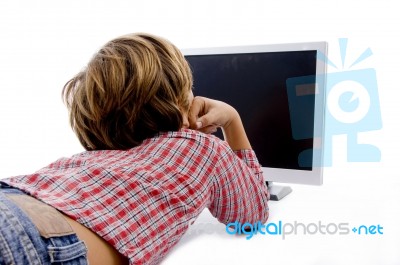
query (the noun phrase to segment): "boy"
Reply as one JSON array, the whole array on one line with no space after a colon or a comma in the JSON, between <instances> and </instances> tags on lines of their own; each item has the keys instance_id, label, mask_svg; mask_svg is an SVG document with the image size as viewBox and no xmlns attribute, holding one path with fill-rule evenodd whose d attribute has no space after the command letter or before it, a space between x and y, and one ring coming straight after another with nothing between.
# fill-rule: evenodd
<instances>
[{"instance_id":1,"label":"boy","mask_svg":"<svg viewBox=\"0 0 400 265\"><path fill-rule=\"evenodd\" d=\"M62 158L33 174L4 179L0 192L0 205L9 217L0 216L0 221L14 229L18 226L8 220L14 220L32 228L30 234L32 251L22 251L27 244L21 241L18 249L12 249L10 242L18 240L0 227L0 235L7 239L2 248L0 264L25 259L34 264L33 259L47 263L52 260L61 261L54 257L54 248L70 248L69 253L76 253L63 258L63 264L86 264L87 259L91 264L158 264L179 240L188 228L189 222L198 216L206 206L220 222L266 222L268 215L268 194L256 156L252 150L237 111L225 103L206 98L193 96L191 71L181 52L165 39L147 34L130 34L110 41L96 53L86 67L64 86L63 96L69 110L71 125L81 143L87 151L68 158ZM46 213L56 209L63 215L52 228L26 207L28 201ZM219 127L223 129L225 142L209 134ZM67 243L53 243L60 239L68 238ZM65 226L59 226L66 220Z\"/></svg>"}]
</instances>

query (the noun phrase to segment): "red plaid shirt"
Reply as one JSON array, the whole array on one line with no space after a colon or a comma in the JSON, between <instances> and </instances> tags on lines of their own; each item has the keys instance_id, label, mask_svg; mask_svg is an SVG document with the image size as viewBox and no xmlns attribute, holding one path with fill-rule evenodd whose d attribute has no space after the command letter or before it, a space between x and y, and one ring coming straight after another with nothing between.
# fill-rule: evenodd
<instances>
[{"instance_id":1,"label":"red plaid shirt","mask_svg":"<svg viewBox=\"0 0 400 265\"><path fill-rule=\"evenodd\" d=\"M129 258L131 264L157 264L179 240L188 228L190 222L200 214L206 206L220 222L227 223L236 221L253 223L258 221L265 222L268 217L268 192L264 183L259 163L253 151L249 150L232 151L227 143L211 135L184 129L178 132L162 133L155 137L144 141L140 146L127 150L87 151L68 158L62 158L33 174L4 179L1 181L18 188L54 207L95 232L116 248L121 253Z\"/></svg>"}]
</instances>

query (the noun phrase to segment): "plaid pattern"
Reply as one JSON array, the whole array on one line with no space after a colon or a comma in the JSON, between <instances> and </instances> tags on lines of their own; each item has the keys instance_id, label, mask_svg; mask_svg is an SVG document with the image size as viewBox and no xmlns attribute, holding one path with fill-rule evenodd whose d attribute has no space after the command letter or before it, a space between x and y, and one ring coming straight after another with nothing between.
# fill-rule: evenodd
<instances>
[{"instance_id":1,"label":"plaid pattern","mask_svg":"<svg viewBox=\"0 0 400 265\"><path fill-rule=\"evenodd\" d=\"M206 206L220 222L227 223L236 221L253 223L258 221L265 222L268 217L268 194L256 156L252 150L232 151L227 143L213 136L190 130L183 129L177 132L161 133L155 137L144 141L140 146L127 150L87 151L68 158L62 158L33 174L4 179L1 181L16 187L49 204L91 229L111 244L121 253L129 258L131 264L157 264L179 240L188 228L190 222L198 216Z\"/></svg>"}]
</instances>

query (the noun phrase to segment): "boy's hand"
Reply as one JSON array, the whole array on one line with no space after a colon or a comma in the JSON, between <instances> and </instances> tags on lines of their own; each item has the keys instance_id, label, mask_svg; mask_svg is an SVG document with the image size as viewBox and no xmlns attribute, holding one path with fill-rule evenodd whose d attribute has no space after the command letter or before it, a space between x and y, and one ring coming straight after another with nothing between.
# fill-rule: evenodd
<instances>
[{"instance_id":1,"label":"boy's hand","mask_svg":"<svg viewBox=\"0 0 400 265\"><path fill-rule=\"evenodd\" d=\"M189 113L189 118L190 128L206 133L212 133L216 131L218 127L221 127L224 135L225 139L233 150L251 149L251 147L242 124L239 114L233 107L223 102L203 97L194 97Z\"/></svg>"},{"instance_id":2,"label":"boy's hand","mask_svg":"<svg viewBox=\"0 0 400 265\"><path fill-rule=\"evenodd\" d=\"M189 113L189 122L191 128L208 134L217 131L217 127L227 128L233 120L239 116L236 110L231 106L223 102L203 97L196 96L193 100Z\"/></svg>"}]
</instances>

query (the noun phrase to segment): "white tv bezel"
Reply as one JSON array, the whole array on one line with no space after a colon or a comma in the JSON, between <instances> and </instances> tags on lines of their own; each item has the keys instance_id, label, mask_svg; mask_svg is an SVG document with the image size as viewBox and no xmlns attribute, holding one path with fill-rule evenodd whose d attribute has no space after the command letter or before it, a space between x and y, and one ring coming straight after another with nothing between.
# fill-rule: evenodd
<instances>
[{"instance_id":1,"label":"white tv bezel","mask_svg":"<svg viewBox=\"0 0 400 265\"><path fill-rule=\"evenodd\" d=\"M314 133L313 146L315 147L319 146L321 148L314 149L312 165L312 170L302 170L262 167L265 181L271 181L275 182L299 184L316 185L322 185L323 181L324 130L325 126L324 119L325 113L326 63L317 56L316 69L316 76L318 76L317 89L318 96L315 97ZM300 43L285 43L279 44L257 45L237 46L215 47L184 49L182 50L183 56L202 55L233 54L256 53L263 53L291 51L299 51L314 50L326 56L328 47L327 42L302 42Z\"/></svg>"}]
</instances>

